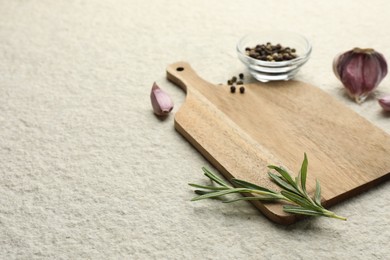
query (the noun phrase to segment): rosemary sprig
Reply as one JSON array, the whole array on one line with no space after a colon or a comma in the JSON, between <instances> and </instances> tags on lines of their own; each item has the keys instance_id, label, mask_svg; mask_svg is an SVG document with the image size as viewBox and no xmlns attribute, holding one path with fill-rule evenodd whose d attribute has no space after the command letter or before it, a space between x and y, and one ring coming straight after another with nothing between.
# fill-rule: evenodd
<instances>
[{"instance_id":1,"label":"rosemary sprig","mask_svg":"<svg viewBox=\"0 0 390 260\"><path fill-rule=\"evenodd\" d=\"M216 185L208 186L189 183L189 185L193 187L203 189L194 191L198 196L193 198L192 201L196 201L211 198L219 198L224 195L235 193L250 193L255 196L249 197L242 197L230 200L223 200L224 203L229 203L244 200L251 200L272 201L283 200L292 204L290 205L284 205L283 210L290 213L313 216L321 216L343 220L347 218L335 214L335 213L324 208L321 204L321 189L319 181L316 179L316 188L314 198L311 198L307 192L306 185L308 162L306 154L304 154L304 159L299 174L294 180L288 172L281 167L270 165L267 167L279 173L279 175L271 172L268 172L269 177L282 189L280 192L274 191L257 185L243 180L233 178L231 181L236 187L231 186L204 167L202 168L204 175L217 184Z\"/></svg>"}]
</instances>

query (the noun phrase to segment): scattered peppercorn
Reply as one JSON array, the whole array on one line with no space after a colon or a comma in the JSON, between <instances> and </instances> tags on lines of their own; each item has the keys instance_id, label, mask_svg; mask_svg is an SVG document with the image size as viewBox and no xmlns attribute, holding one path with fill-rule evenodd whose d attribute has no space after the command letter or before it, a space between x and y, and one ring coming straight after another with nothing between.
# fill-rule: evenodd
<instances>
[{"instance_id":1,"label":"scattered peppercorn","mask_svg":"<svg viewBox=\"0 0 390 260\"><path fill-rule=\"evenodd\" d=\"M288 47L285 47L278 43L278 44L274 45L269 42L265 43L267 44L258 44L254 47L253 48L247 47L245 48L246 54L250 57L258 60L274 62L277 61L284 61L293 59L297 57L296 50L296 49Z\"/></svg>"},{"instance_id":2,"label":"scattered peppercorn","mask_svg":"<svg viewBox=\"0 0 390 260\"><path fill-rule=\"evenodd\" d=\"M244 93L245 91L245 89L243 85L244 84L243 82L244 74L239 72L238 77L234 76L231 79L227 80L227 84L230 88L230 92L233 93L235 93L238 86L242 86L239 89L240 93ZM239 81L238 79L239 78Z\"/></svg>"}]
</instances>

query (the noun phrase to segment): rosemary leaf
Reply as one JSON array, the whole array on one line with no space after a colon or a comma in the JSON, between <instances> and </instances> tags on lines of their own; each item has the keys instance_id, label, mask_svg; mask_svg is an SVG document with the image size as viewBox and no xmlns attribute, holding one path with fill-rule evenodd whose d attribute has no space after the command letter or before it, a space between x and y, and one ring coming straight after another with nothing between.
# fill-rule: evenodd
<instances>
[{"instance_id":1,"label":"rosemary leaf","mask_svg":"<svg viewBox=\"0 0 390 260\"><path fill-rule=\"evenodd\" d=\"M232 193L238 193L248 191L247 189L243 188L233 188L231 189L225 190L212 192L206 193L197 197L193 198L192 201L195 201L210 198L217 197Z\"/></svg>"},{"instance_id":2,"label":"rosemary leaf","mask_svg":"<svg viewBox=\"0 0 390 260\"><path fill-rule=\"evenodd\" d=\"M203 167L202 170L203 170L205 175L209 178L222 186L227 187L231 187L227 184L220 178L207 169L208 168Z\"/></svg>"},{"instance_id":3,"label":"rosemary leaf","mask_svg":"<svg viewBox=\"0 0 390 260\"><path fill-rule=\"evenodd\" d=\"M307 195L306 188L306 183L307 173L308 163L306 153L304 153L304 159L301 167L300 174L300 178L301 186L303 193Z\"/></svg>"},{"instance_id":4,"label":"rosemary leaf","mask_svg":"<svg viewBox=\"0 0 390 260\"><path fill-rule=\"evenodd\" d=\"M243 201L243 200L247 201L254 200L268 201L272 201L279 200L279 198L271 196L256 196L252 197L243 197L235 199L230 200L226 200L222 202L225 203L230 203L238 201Z\"/></svg>"},{"instance_id":5,"label":"rosemary leaf","mask_svg":"<svg viewBox=\"0 0 390 260\"><path fill-rule=\"evenodd\" d=\"M233 178L232 180L231 178L232 183L242 187L254 190L258 190L267 192L272 193L277 193L275 192L270 190L263 187L261 187L255 184L248 182L247 182L243 180Z\"/></svg>"},{"instance_id":6,"label":"rosemary leaf","mask_svg":"<svg viewBox=\"0 0 390 260\"><path fill-rule=\"evenodd\" d=\"M291 192L299 194L296 189L281 178L278 176L270 172L268 174L273 181L280 187L283 189L287 190Z\"/></svg>"},{"instance_id":7,"label":"rosemary leaf","mask_svg":"<svg viewBox=\"0 0 390 260\"><path fill-rule=\"evenodd\" d=\"M295 188L296 188L296 184L287 171L281 167L276 166L272 165L269 165L271 166L268 166L268 168L276 170L280 175L281 173L281 175L285 181L286 181L292 186Z\"/></svg>"},{"instance_id":8,"label":"rosemary leaf","mask_svg":"<svg viewBox=\"0 0 390 260\"><path fill-rule=\"evenodd\" d=\"M319 182L317 178L316 183L315 198L315 203L319 206L321 206L321 187Z\"/></svg>"},{"instance_id":9,"label":"rosemary leaf","mask_svg":"<svg viewBox=\"0 0 390 260\"><path fill-rule=\"evenodd\" d=\"M188 185L193 187L198 188L210 190L225 190L230 188L224 186L223 187L213 186L207 186L195 184L189 183Z\"/></svg>"},{"instance_id":10,"label":"rosemary leaf","mask_svg":"<svg viewBox=\"0 0 390 260\"><path fill-rule=\"evenodd\" d=\"M303 207L287 205L286 204L283 208L284 211L287 212L297 214L307 215L314 216L321 216L322 214L323 213L313 210L307 209Z\"/></svg>"},{"instance_id":11,"label":"rosemary leaf","mask_svg":"<svg viewBox=\"0 0 390 260\"><path fill-rule=\"evenodd\" d=\"M213 193L215 191L210 191L198 190L194 190L194 193L198 194L196 195L201 195Z\"/></svg>"}]
</instances>

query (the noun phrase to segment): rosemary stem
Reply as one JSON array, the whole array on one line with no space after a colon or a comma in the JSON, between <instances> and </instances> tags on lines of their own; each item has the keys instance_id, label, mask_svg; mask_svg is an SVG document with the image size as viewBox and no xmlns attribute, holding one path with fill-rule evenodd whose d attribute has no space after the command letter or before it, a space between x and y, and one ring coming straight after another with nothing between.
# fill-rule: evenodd
<instances>
[{"instance_id":1,"label":"rosemary stem","mask_svg":"<svg viewBox=\"0 0 390 260\"><path fill-rule=\"evenodd\" d=\"M333 212L326 209L321 205L321 188L318 180L317 180L313 199L306 190L306 183L308 163L307 157L305 152L303 162L298 176L294 179L284 168L271 165L267 167L274 170L281 175L277 175L271 172L268 173L269 177L283 190L279 191L275 191L244 180L236 179L232 178L232 182L235 187L230 186L226 182L206 168L202 168L206 176L217 184L217 186L209 186L194 184L188 184L191 186L198 188L205 189L195 191L199 196L192 199L194 201L209 198L218 198L218 197L234 193L249 193L257 195L250 198L242 198L224 201L227 203L243 200L261 200L266 201L283 200L292 205L284 205L283 208L284 212L313 216L322 216L342 220L347 220L345 217L339 216Z\"/></svg>"},{"instance_id":2,"label":"rosemary stem","mask_svg":"<svg viewBox=\"0 0 390 260\"><path fill-rule=\"evenodd\" d=\"M346 221L348 219L342 216L337 215L333 212L325 209L323 211L324 215L328 217L337 219Z\"/></svg>"}]
</instances>

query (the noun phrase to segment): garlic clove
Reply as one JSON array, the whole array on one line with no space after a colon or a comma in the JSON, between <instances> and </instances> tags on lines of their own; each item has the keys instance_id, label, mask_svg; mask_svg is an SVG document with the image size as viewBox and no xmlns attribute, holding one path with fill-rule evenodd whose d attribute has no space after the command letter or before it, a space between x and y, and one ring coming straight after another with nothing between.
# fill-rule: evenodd
<instances>
[{"instance_id":1,"label":"garlic clove","mask_svg":"<svg viewBox=\"0 0 390 260\"><path fill-rule=\"evenodd\" d=\"M150 96L151 97L151 101L154 113L159 116L164 116L170 113L174 107L173 102L169 95L164 91L154 82L152 88Z\"/></svg>"},{"instance_id":2,"label":"garlic clove","mask_svg":"<svg viewBox=\"0 0 390 260\"><path fill-rule=\"evenodd\" d=\"M387 96L384 96L379 99L378 100L379 103L382 108L386 111L390 111L390 95L385 95Z\"/></svg>"},{"instance_id":3,"label":"garlic clove","mask_svg":"<svg viewBox=\"0 0 390 260\"><path fill-rule=\"evenodd\" d=\"M338 55L335 58L333 62L333 69L335 76L341 81L350 97L354 99L358 103L362 103L367 97L379 84L387 74L387 64L383 55L373 49L366 49L354 48L354 49Z\"/></svg>"}]
</instances>

